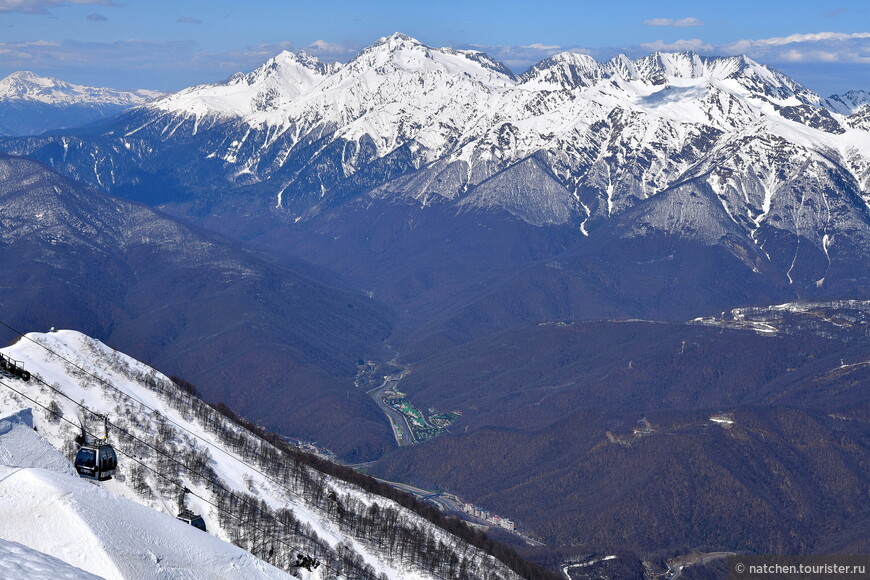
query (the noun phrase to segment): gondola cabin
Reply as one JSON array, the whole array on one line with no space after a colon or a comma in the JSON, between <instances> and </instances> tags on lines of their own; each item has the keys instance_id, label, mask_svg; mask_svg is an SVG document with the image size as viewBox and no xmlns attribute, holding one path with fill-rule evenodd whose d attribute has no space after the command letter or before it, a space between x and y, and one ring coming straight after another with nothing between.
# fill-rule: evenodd
<instances>
[{"instance_id":1,"label":"gondola cabin","mask_svg":"<svg viewBox=\"0 0 870 580\"><path fill-rule=\"evenodd\" d=\"M192 492L185 486L178 498L178 502L179 512L176 518L186 523L203 531L207 531L205 522L201 515L197 514L185 506L185 495Z\"/></svg>"},{"instance_id":2,"label":"gondola cabin","mask_svg":"<svg viewBox=\"0 0 870 580\"><path fill-rule=\"evenodd\" d=\"M176 518L190 525L203 531L207 531L205 522L201 515L197 514L186 508L181 510Z\"/></svg>"},{"instance_id":3,"label":"gondola cabin","mask_svg":"<svg viewBox=\"0 0 870 580\"><path fill-rule=\"evenodd\" d=\"M100 481L104 481L112 478L115 473L117 465L117 456L112 446L104 442L99 442L82 445L76 456L74 464L76 470L81 477Z\"/></svg>"},{"instance_id":4,"label":"gondola cabin","mask_svg":"<svg viewBox=\"0 0 870 580\"><path fill-rule=\"evenodd\" d=\"M31 376L30 372L23 368L22 363L11 358L0 352L0 375L6 376L10 378L15 378L20 379L26 382L30 380Z\"/></svg>"}]
</instances>

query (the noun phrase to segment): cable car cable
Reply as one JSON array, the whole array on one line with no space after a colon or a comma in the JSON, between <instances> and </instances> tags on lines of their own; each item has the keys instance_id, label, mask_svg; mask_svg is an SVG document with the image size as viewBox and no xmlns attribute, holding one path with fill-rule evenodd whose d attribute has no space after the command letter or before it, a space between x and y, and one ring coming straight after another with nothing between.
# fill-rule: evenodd
<instances>
[{"instance_id":1,"label":"cable car cable","mask_svg":"<svg viewBox=\"0 0 870 580\"><path fill-rule=\"evenodd\" d=\"M256 525L245 521L243 517L223 508L204 497L192 491L187 492L215 509L251 526L255 530L283 545L293 551L299 551L283 540ZM8 388L23 398L30 401L74 427L80 427L86 434L96 437L96 435L84 429L81 425L77 425L70 420L36 400L0 380L0 384ZM283 526L284 524L273 515L263 511L259 506L251 504L227 488L211 479L199 476L203 479L242 503L249 506ZM179 488L184 489L184 485L178 483L168 476L161 473L127 452L116 447L117 451L132 461ZM147 443L123 430L118 429L133 439L146 445L160 455L173 460L169 455L158 450ZM312 541L316 541L308 535L300 532L291 532L291 536L296 534ZM93 414L97 414L77 402L69 399L81 408ZM44 384L54 391L58 391L40 380ZM185 465L175 460L178 464L187 469ZM188 469L192 474L197 472Z\"/></svg>"},{"instance_id":2,"label":"cable car cable","mask_svg":"<svg viewBox=\"0 0 870 580\"><path fill-rule=\"evenodd\" d=\"M182 425L173 420L144 402L115 386L105 379L82 367L62 354L55 351L44 344L28 336L4 321L0 320L0 325L4 326L21 337L33 343L91 377L101 384L108 387L152 412L202 442L262 476L266 480L278 486L291 494L299 496L296 492L290 489L286 484L271 477L263 471ZM116 425L109 422L109 424L132 439L138 441L150 448L156 453L165 457L179 465L189 472L212 484L243 504L277 521L273 515L252 504L229 489L181 463L147 442L142 440ZM33 374L37 381L81 408L92 414L100 416L66 394L50 385L37 375ZM312 537L300 531L295 534L314 541Z\"/></svg>"},{"instance_id":3,"label":"cable car cable","mask_svg":"<svg viewBox=\"0 0 870 580\"><path fill-rule=\"evenodd\" d=\"M136 441L149 448L156 454L166 458L185 470L189 474L208 482L242 504L250 507L265 515L274 519L272 515L251 503L243 497L237 495L234 491L215 481L211 478L183 463L171 455L159 449L152 444L136 436L117 424L110 421L102 414L93 411L46 382L38 375L32 375L36 380L47 388L60 395L87 412L105 419L105 423L132 440ZM290 491L285 484L266 478L268 480L279 485L283 489ZM307 534L299 533L297 534L312 540ZM243 462L244 465L260 473L258 470ZM93 437L96 437L91 433L87 433ZM126 394L119 390L122 394Z\"/></svg>"},{"instance_id":4,"label":"cable car cable","mask_svg":"<svg viewBox=\"0 0 870 580\"><path fill-rule=\"evenodd\" d=\"M0 319L0 325L4 326L21 337L35 344L93 378L102 384L120 393L161 417L165 420L211 447L221 452L232 459L256 472L269 481L286 489L286 484L272 478L264 472L248 463L243 459L236 456L173 420L154 408L116 387L107 380L80 366L66 357L38 341L33 339ZM40 379L37 380L52 389L52 387ZM289 489L288 493L295 493ZM64 394L67 399L72 400Z\"/></svg>"}]
</instances>

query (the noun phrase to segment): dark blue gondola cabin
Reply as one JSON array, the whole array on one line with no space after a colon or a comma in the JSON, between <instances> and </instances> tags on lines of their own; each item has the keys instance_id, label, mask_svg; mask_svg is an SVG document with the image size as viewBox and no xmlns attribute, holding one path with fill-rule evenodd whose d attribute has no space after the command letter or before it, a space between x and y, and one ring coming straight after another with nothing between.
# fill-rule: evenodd
<instances>
[{"instance_id":1,"label":"dark blue gondola cabin","mask_svg":"<svg viewBox=\"0 0 870 580\"><path fill-rule=\"evenodd\" d=\"M188 509L182 509L176 518L190 525L203 531L206 531L206 525L203 518L199 515Z\"/></svg>"},{"instance_id":2,"label":"dark blue gondola cabin","mask_svg":"<svg viewBox=\"0 0 870 580\"><path fill-rule=\"evenodd\" d=\"M115 473L117 465L117 456L112 446L106 443L84 444L79 450L76 456L74 464L76 470L81 477L103 481L110 479Z\"/></svg>"}]
</instances>

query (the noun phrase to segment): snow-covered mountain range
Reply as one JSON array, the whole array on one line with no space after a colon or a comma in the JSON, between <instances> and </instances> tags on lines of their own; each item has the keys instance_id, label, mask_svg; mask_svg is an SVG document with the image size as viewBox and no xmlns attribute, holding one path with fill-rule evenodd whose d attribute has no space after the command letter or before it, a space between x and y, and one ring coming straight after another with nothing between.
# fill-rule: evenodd
<instances>
[{"instance_id":1,"label":"snow-covered mountain range","mask_svg":"<svg viewBox=\"0 0 870 580\"><path fill-rule=\"evenodd\" d=\"M228 122L239 126L206 155L231 165L235 180L265 180L287 165L307 143L319 142L306 167L335 161L334 173L319 166L319 183L300 182L305 170L281 177L279 205L292 204L291 193L329 198L332 189L378 159L405 156L404 179L385 179L372 195L404 195L425 204L457 199L461 206L499 206L536 225L565 223L574 218L593 220L612 215L707 168L705 162L733 144L770 140L775 151L765 151L768 164L788 158L822 155L838 160L864 192L870 187L867 152L870 139L864 118L870 105L865 92L825 100L787 77L746 57L706 58L693 53L658 53L633 62L623 55L603 64L576 53L563 53L544 60L518 78L481 52L431 48L401 34L379 40L346 65L325 65L309 55L283 52L252 73L219 84L194 87L159 100L137 111L149 120L124 134L129 138L155 124L166 140L179 131L194 134ZM727 207L731 216L761 220L766 198L751 196L741 209ZM521 197L501 186L506 182L527 192ZM328 155L341 144L340 162ZM791 145L796 151L778 151Z\"/></svg>"},{"instance_id":2,"label":"snow-covered mountain range","mask_svg":"<svg viewBox=\"0 0 870 580\"><path fill-rule=\"evenodd\" d=\"M247 208L235 197L233 212L278 210L296 222L310 220L340 206L384 201L418 207L449 207L455 212L502 212L533 226L568 227L584 234L637 207L624 237L660 231L715 245L729 238L747 244L741 259L772 263L788 280L801 286L823 285L835 259L868 247L870 222L870 97L861 90L825 99L775 70L744 57L703 57L693 53L657 53L634 61L622 55L602 64L585 55L567 52L545 59L518 77L483 52L429 47L401 33L380 39L346 64L326 64L305 53L282 52L251 73L235 75L223 83L193 87L137 107L95 133L0 142L6 151L35 157L79 179L149 202L165 201L166 175L173 186L213 205L215 190L249 188Z\"/></svg>"},{"instance_id":3,"label":"snow-covered mountain range","mask_svg":"<svg viewBox=\"0 0 870 580\"><path fill-rule=\"evenodd\" d=\"M281 452L263 439L209 407L156 371L73 330L29 335L2 351L33 372L30 382L0 376L0 502L6 515L0 525L0 537L105 578L278 578L286 575L230 544L242 547L301 578L437 578L441 577L518 578L504 564L390 500L323 473ZM94 485L78 478L67 459L75 452L79 423L90 433L102 436L101 414L109 418L109 439L119 453L119 470L113 479ZM191 490L186 503L207 521L208 534L174 520L179 492L185 487ZM294 566L297 551L316 557L322 564L312 570ZM17 545L4 543L2 549L13 554L23 552ZM375 530L388 524L390 539Z\"/></svg>"},{"instance_id":4,"label":"snow-covered mountain range","mask_svg":"<svg viewBox=\"0 0 870 580\"><path fill-rule=\"evenodd\" d=\"M38 102L55 105L91 104L96 105L115 105L126 108L143 104L166 94L160 91L141 89L126 91L102 87L92 87L73 84L54 78L41 76L29 71L18 71L0 80L0 100L7 101L14 100Z\"/></svg>"},{"instance_id":5,"label":"snow-covered mountain range","mask_svg":"<svg viewBox=\"0 0 870 580\"><path fill-rule=\"evenodd\" d=\"M144 104L166 94L159 91L141 89L125 91L108 88L77 85L54 78L40 76L30 71L17 71L0 80L0 135L30 135L53 129L68 128L92 122L115 114L125 109Z\"/></svg>"}]
</instances>

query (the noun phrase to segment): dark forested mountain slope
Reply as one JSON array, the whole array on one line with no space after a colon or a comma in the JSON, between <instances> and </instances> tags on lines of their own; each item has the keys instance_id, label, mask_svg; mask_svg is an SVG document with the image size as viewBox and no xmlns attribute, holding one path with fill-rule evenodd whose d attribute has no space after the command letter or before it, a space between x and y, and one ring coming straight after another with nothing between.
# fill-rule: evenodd
<instances>
[{"instance_id":1,"label":"dark forested mountain slope","mask_svg":"<svg viewBox=\"0 0 870 580\"><path fill-rule=\"evenodd\" d=\"M372 402L352 388L356 360L374 354L390 330L390 319L381 306L352 291L332 287L284 267L267 262L229 240L187 226L142 205L106 195L73 182L32 161L4 156L0 161L0 198L3 208L0 252L7 278L0 293L4 320L20 328L70 327L86 331L201 386L207 399L226 402L248 417L284 432L327 442L339 452L355 449L364 454L376 453L388 444L389 431Z\"/></svg>"},{"instance_id":2,"label":"dark forested mountain slope","mask_svg":"<svg viewBox=\"0 0 870 580\"><path fill-rule=\"evenodd\" d=\"M505 331L421 359L400 384L417 407L460 411L462 417L449 434L420 446L398 450L377 465L377 473L431 488L454 490L497 513L506 514L539 533L549 545L582 546L591 551L627 550L642 554L698 549L783 553L852 549L857 545L848 531L867 519L863 498L870 480L870 408L864 383L870 372L865 319L827 306L790 317L751 315L761 333L712 323L707 326L642 322L539 323ZM839 326L854 325L850 339L822 338L794 323L797 318Z\"/></svg>"},{"instance_id":3,"label":"dark forested mountain slope","mask_svg":"<svg viewBox=\"0 0 870 580\"><path fill-rule=\"evenodd\" d=\"M7 376L0 378L0 408L5 507L24 503L3 521L4 540L14 540L95 573L124 578L163 578L181 573L194 578L308 578L313 576L297 562L299 553L310 557L315 577L339 580L377 580L388 578L491 580L552 579L558 576L523 561L515 553L454 518L442 517L434 508L380 482L296 449L278 436L239 419L229 410L204 403L187 383L176 382L152 368L79 332L61 330L48 333L29 333L2 352L34 372L27 382ZM119 459L113 477L94 486L79 478L69 461L77 454L80 429L94 435L101 430L108 415L109 440ZM175 520L181 490L186 507L203 518L207 531L195 530ZM243 549L291 574L283 576L244 555L222 548L216 538ZM119 495L151 509L132 510L116 500ZM3 563L7 569L21 558L18 550ZM18 569L3 577L34 577ZM44 505L51 506L51 518L44 516Z\"/></svg>"}]
</instances>

